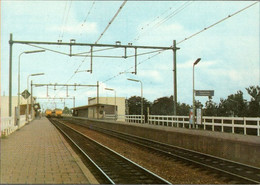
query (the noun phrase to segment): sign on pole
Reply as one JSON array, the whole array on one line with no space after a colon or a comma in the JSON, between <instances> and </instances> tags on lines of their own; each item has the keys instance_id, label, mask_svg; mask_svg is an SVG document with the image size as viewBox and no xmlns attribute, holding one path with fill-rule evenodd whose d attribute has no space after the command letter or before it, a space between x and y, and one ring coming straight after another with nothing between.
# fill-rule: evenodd
<instances>
[{"instance_id":1,"label":"sign on pole","mask_svg":"<svg viewBox=\"0 0 260 185\"><path fill-rule=\"evenodd\" d=\"M196 116L197 120L197 124L202 124L202 112L200 108L198 108L197 111L197 118Z\"/></svg>"},{"instance_id":2,"label":"sign on pole","mask_svg":"<svg viewBox=\"0 0 260 185\"><path fill-rule=\"evenodd\" d=\"M30 97L31 94L27 91L29 90L24 90L21 94L25 100L26 99L29 97Z\"/></svg>"},{"instance_id":3,"label":"sign on pole","mask_svg":"<svg viewBox=\"0 0 260 185\"><path fill-rule=\"evenodd\" d=\"M214 96L214 90L195 90L195 96Z\"/></svg>"}]
</instances>

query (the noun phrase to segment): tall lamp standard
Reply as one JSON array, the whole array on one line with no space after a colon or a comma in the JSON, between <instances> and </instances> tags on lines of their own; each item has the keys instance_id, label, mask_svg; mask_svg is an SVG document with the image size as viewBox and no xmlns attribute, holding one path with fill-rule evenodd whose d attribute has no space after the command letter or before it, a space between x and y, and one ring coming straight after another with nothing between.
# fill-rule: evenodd
<instances>
[{"instance_id":1,"label":"tall lamp standard","mask_svg":"<svg viewBox=\"0 0 260 185\"><path fill-rule=\"evenodd\" d=\"M115 121L117 117L116 104L116 93L115 89L109 88L105 88L105 90L114 91L115 99L114 97L115 110Z\"/></svg>"},{"instance_id":2,"label":"tall lamp standard","mask_svg":"<svg viewBox=\"0 0 260 185\"><path fill-rule=\"evenodd\" d=\"M18 129L20 126L20 59L22 54L28 54L41 52L45 52L45 50L35 50L33 51L26 51L22 52L19 56L18 65L18 108L17 106L18 110L17 108L18 112L18 116L16 117L18 117L17 122L18 120Z\"/></svg>"},{"instance_id":3,"label":"tall lamp standard","mask_svg":"<svg viewBox=\"0 0 260 185\"><path fill-rule=\"evenodd\" d=\"M193 64L193 121L192 119L193 123L193 128L195 128L195 93L194 86L195 88L194 77L194 71L195 65L196 65L200 62L201 58L198 58Z\"/></svg>"},{"instance_id":4,"label":"tall lamp standard","mask_svg":"<svg viewBox=\"0 0 260 185\"><path fill-rule=\"evenodd\" d=\"M34 74L29 74L27 77L27 91L29 91L29 77L31 76L35 76L44 75L44 73L38 73ZM29 121L29 99L27 99L27 103L26 116L26 120ZM31 105L32 107L32 103L31 101ZM32 117L31 118L32 120Z\"/></svg>"},{"instance_id":5,"label":"tall lamp standard","mask_svg":"<svg viewBox=\"0 0 260 185\"><path fill-rule=\"evenodd\" d=\"M141 123L143 123L143 118L142 120L143 116L143 85L141 81L140 80L130 79L128 78L127 80L136 82L140 82L141 86L141 117L142 115L141 119Z\"/></svg>"}]
</instances>

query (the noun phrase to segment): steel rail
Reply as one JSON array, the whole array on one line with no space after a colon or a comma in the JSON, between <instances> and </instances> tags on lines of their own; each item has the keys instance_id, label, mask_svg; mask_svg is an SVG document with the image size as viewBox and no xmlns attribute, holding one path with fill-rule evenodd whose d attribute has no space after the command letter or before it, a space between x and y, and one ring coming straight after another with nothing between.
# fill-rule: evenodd
<instances>
[{"instance_id":1,"label":"steel rail","mask_svg":"<svg viewBox=\"0 0 260 185\"><path fill-rule=\"evenodd\" d=\"M61 124L62 124L68 128L72 130L78 134L89 140L90 140L96 144L107 150L111 153L121 158L126 161L130 164L134 166L134 168L139 169L141 169L141 171L144 171L139 173L144 173L143 177L144 176L148 176L147 175L154 179L156 183L165 184L171 184L171 183L159 176L143 167L139 165L125 157L118 153L103 145L90 138L83 134L79 131L75 129L74 129L67 125L63 123L59 122ZM137 179L136 182L141 183L137 181L141 180L137 178L134 179ZM122 183L120 182L115 182L118 183ZM151 178L150 181L152 180ZM107 176L109 176L108 174ZM111 177L110 179L112 179ZM113 179L112 181L114 181Z\"/></svg>"},{"instance_id":2,"label":"steel rail","mask_svg":"<svg viewBox=\"0 0 260 185\"><path fill-rule=\"evenodd\" d=\"M49 119L56 127L57 128L73 143L81 152L95 167L100 171L98 172L101 172L111 184L115 184L102 169L88 156L88 153L87 155L76 142L65 132L57 125L55 120L51 119Z\"/></svg>"},{"instance_id":3,"label":"steel rail","mask_svg":"<svg viewBox=\"0 0 260 185\"><path fill-rule=\"evenodd\" d=\"M210 169L227 174L233 177L238 178L247 182L248 183L253 183L260 184L260 178L254 178L254 179L243 176L237 173L232 172L232 170L228 171L225 169L223 169L216 167L216 164L206 164L206 160L214 161L217 162L217 161L222 162L223 166L227 166L231 167L232 166L243 169L249 171L258 171L256 175L260 176L260 168L255 167L244 164L229 160L206 154L194 151L171 145L166 144L132 135L114 131L98 127L91 125L92 129L95 130L102 132L127 141L133 143L134 143L143 147L149 148L154 150L165 154L169 156L174 156L172 157L178 158L182 160L191 162L191 163L206 167L206 168ZM202 161L203 162L199 161L199 158L203 158ZM168 151L162 149L167 147ZM186 155L183 153L187 153L186 156L179 156L182 155ZM196 159L197 160L195 160L191 158L192 156ZM177 151L172 151L174 150L179 150ZM226 165L223 163L227 163ZM161 148L157 148L160 147L161 145ZM189 156L190 158L186 157ZM155 145L157 146L152 146Z\"/></svg>"},{"instance_id":4,"label":"steel rail","mask_svg":"<svg viewBox=\"0 0 260 185\"><path fill-rule=\"evenodd\" d=\"M174 154L164 150L159 149L155 147L150 146L146 144L141 144L137 141L130 140L135 136L131 136L131 139L126 139L125 137L115 136L120 138L139 145L148 148L150 148L157 151L161 152L165 154L179 158L205 167L221 172L222 172L229 175L243 179L249 182L249 183L253 183L260 184L260 179L259 181L242 176L235 173L212 166L201 162L199 162L195 160L190 159L186 157L182 157L179 155ZM231 163L236 163L237 165L241 165L251 168L253 167L246 165L237 163L233 161L226 160L219 158L218 158L214 156L209 156L208 154L208 157ZM206 155L198 152L197 152L189 150L184 149L190 153L192 153L191 152L196 154L205 156ZM147 141L153 142L155 141L148 140ZM183 148L181 148L177 147L182 150L183 150ZM173 147L169 145L167 145L170 147ZM164 143L159 143L162 144Z\"/></svg>"}]
</instances>

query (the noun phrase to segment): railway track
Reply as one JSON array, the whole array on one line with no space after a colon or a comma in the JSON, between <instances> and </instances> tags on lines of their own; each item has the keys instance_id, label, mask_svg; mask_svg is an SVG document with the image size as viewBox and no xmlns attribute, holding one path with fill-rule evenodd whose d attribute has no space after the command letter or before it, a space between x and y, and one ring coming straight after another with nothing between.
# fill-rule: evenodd
<instances>
[{"instance_id":1,"label":"railway track","mask_svg":"<svg viewBox=\"0 0 260 185\"><path fill-rule=\"evenodd\" d=\"M215 171L219 174L227 176L237 183L256 184L260 184L260 170L259 168L243 164L221 158L193 151L178 147L173 146L146 139L123 133L116 132L111 130L101 128L91 125L91 129L107 134L126 141L132 143L136 144L143 147L148 148L152 150L163 154L169 157L169 156L192 164L201 167ZM67 119L66 121L86 127L85 121L72 119Z\"/></svg>"},{"instance_id":2,"label":"railway track","mask_svg":"<svg viewBox=\"0 0 260 185\"><path fill-rule=\"evenodd\" d=\"M98 172L94 172L100 176L96 179L99 179L101 184L170 184L169 182L155 174L133 162L128 159L97 142L82 134L76 130L62 123L57 119L49 119L70 141L74 144L95 167Z\"/></svg>"}]
</instances>

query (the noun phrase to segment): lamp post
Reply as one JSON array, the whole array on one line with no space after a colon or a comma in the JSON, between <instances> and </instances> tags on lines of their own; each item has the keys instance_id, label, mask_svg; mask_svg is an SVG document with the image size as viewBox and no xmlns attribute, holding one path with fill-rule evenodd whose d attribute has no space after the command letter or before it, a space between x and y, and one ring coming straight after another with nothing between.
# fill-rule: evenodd
<instances>
[{"instance_id":1,"label":"lamp post","mask_svg":"<svg viewBox=\"0 0 260 185\"><path fill-rule=\"evenodd\" d=\"M20 52L18 63L18 108L17 106L18 110L17 108L18 112L17 120L18 122L18 129L20 126L20 59L22 54L28 54L41 52L45 52L45 50L36 50L32 51L25 51L21 53Z\"/></svg>"},{"instance_id":2,"label":"lamp post","mask_svg":"<svg viewBox=\"0 0 260 185\"><path fill-rule=\"evenodd\" d=\"M29 77L31 76L35 76L44 75L44 73L38 73L34 74L29 74L27 77L27 91L29 91ZM26 120L29 121L29 99L27 99L27 103L26 116ZM32 107L32 103L31 101L31 105ZM32 120L32 117L31 118Z\"/></svg>"},{"instance_id":3,"label":"lamp post","mask_svg":"<svg viewBox=\"0 0 260 185\"><path fill-rule=\"evenodd\" d=\"M115 89L109 88L105 88L105 90L114 91L115 99L114 97L115 110L115 121L117 117L116 103L116 93Z\"/></svg>"},{"instance_id":4,"label":"lamp post","mask_svg":"<svg viewBox=\"0 0 260 185\"><path fill-rule=\"evenodd\" d=\"M143 118L142 120L143 116L143 86L141 81L140 80L130 79L128 78L127 80L136 82L140 82L141 86L141 123L143 123Z\"/></svg>"},{"instance_id":5,"label":"lamp post","mask_svg":"<svg viewBox=\"0 0 260 185\"><path fill-rule=\"evenodd\" d=\"M193 64L193 120L192 118L193 124L193 128L195 128L195 94L194 85L195 87L194 78L194 71L195 65L197 65L201 59L202 58L198 58Z\"/></svg>"}]
</instances>

